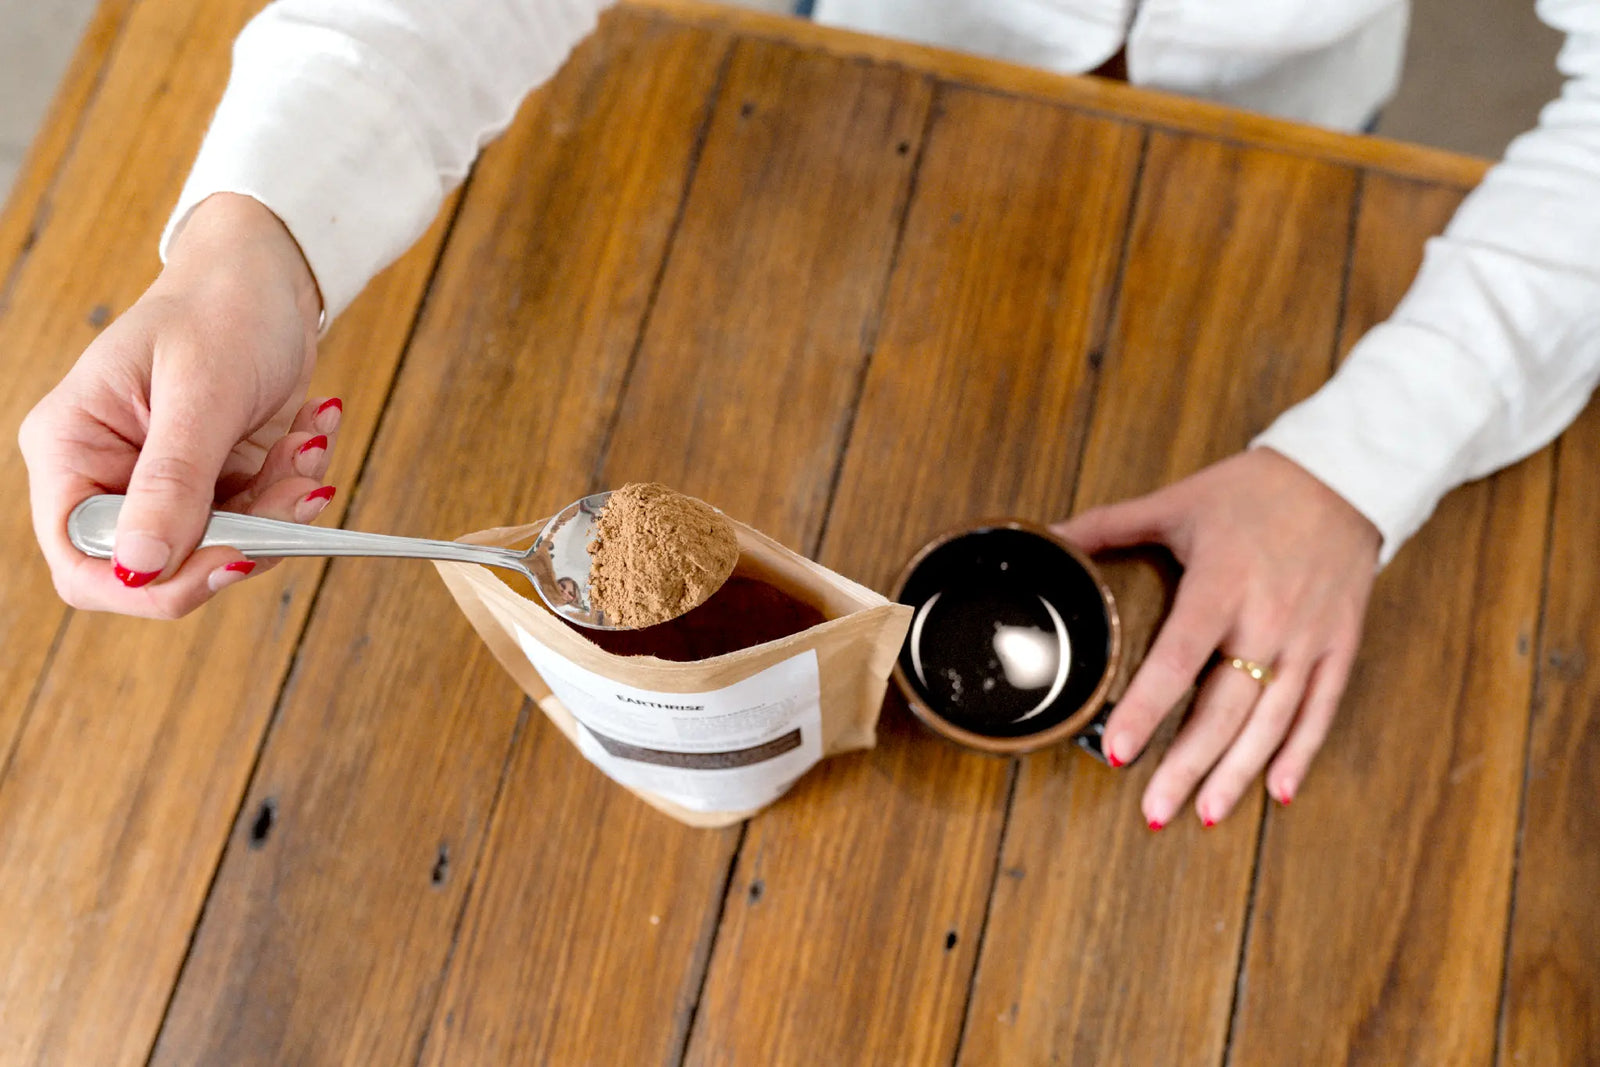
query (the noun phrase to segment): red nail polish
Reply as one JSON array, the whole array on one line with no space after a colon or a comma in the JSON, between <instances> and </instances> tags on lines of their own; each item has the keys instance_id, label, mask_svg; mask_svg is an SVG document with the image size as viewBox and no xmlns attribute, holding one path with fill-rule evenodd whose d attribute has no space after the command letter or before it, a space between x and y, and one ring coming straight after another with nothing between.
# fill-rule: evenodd
<instances>
[{"instance_id":1,"label":"red nail polish","mask_svg":"<svg viewBox=\"0 0 1600 1067\"><path fill-rule=\"evenodd\" d=\"M1148 825L1151 831L1159 831L1164 828L1164 824L1156 820L1150 820Z\"/></svg>"},{"instance_id":2,"label":"red nail polish","mask_svg":"<svg viewBox=\"0 0 1600 1067\"><path fill-rule=\"evenodd\" d=\"M1277 797L1277 799L1281 806L1288 807L1293 799L1292 795L1286 793Z\"/></svg>"},{"instance_id":3,"label":"red nail polish","mask_svg":"<svg viewBox=\"0 0 1600 1067\"><path fill-rule=\"evenodd\" d=\"M250 574L255 569L257 565L255 561L245 560L229 562L224 567L225 570L246 575Z\"/></svg>"},{"instance_id":4,"label":"red nail polish","mask_svg":"<svg viewBox=\"0 0 1600 1067\"><path fill-rule=\"evenodd\" d=\"M327 436L319 434L309 439L297 450L297 454L304 454L311 451L320 449L325 451L328 447L329 441Z\"/></svg>"},{"instance_id":5,"label":"red nail polish","mask_svg":"<svg viewBox=\"0 0 1600 1067\"><path fill-rule=\"evenodd\" d=\"M330 409L338 410L342 413L343 408L341 399L335 397L324 401L314 412L313 417L319 416Z\"/></svg>"},{"instance_id":6,"label":"red nail polish","mask_svg":"<svg viewBox=\"0 0 1600 1067\"><path fill-rule=\"evenodd\" d=\"M1108 765L1113 768L1119 768L1123 766L1123 761L1112 752L1106 750L1105 755Z\"/></svg>"},{"instance_id":7,"label":"red nail polish","mask_svg":"<svg viewBox=\"0 0 1600 1067\"><path fill-rule=\"evenodd\" d=\"M1208 829L1214 827L1217 821L1209 817L1203 818L1203 827Z\"/></svg>"},{"instance_id":8,"label":"red nail polish","mask_svg":"<svg viewBox=\"0 0 1600 1067\"><path fill-rule=\"evenodd\" d=\"M130 569L113 560L114 575L128 588L139 588L145 586L159 576L160 572L137 572Z\"/></svg>"},{"instance_id":9,"label":"red nail polish","mask_svg":"<svg viewBox=\"0 0 1600 1067\"><path fill-rule=\"evenodd\" d=\"M324 486L307 494L303 499L306 501L318 500L326 502L331 501L337 491L334 486Z\"/></svg>"}]
</instances>

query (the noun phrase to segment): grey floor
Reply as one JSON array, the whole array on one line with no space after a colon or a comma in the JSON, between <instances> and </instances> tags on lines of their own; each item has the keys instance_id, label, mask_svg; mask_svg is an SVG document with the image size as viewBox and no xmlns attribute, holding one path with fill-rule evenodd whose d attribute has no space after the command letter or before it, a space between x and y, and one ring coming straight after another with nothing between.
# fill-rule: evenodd
<instances>
[{"instance_id":1,"label":"grey floor","mask_svg":"<svg viewBox=\"0 0 1600 1067\"><path fill-rule=\"evenodd\" d=\"M8 192L46 109L69 62L79 36L94 9L96 0L0 0L0 199Z\"/></svg>"},{"instance_id":2,"label":"grey floor","mask_svg":"<svg viewBox=\"0 0 1600 1067\"><path fill-rule=\"evenodd\" d=\"M1383 135L1492 157L1498 155L1512 136L1533 125L1540 105L1554 96L1560 83L1552 62L1561 37L1535 19L1533 0L1416 0L1406 75L1398 96L1385 110L1379 129ZM8 192L96 0L0 0L0 199ZM791 0L742 0L752 6L784 11L792 6Z\"/></svg>"}]
</instances>

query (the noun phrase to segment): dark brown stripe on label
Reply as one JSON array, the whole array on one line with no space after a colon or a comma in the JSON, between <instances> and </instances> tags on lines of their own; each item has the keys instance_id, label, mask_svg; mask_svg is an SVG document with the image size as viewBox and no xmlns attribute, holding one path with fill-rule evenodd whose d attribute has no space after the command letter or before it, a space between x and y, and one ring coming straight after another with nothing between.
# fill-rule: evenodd
<instances>
[{"instance_id":1,"label":"dark brown stripe on label","mask_svg":"<svg viewBox=\"0 0 1600 1067\"><path fill-rule=\"evenodd\" d=\"M739 750L716 752L678 752L640 747L603 735L586 726L588 731L607 753L615 757L662 766L695 770L716 770L748 766L776 758L802 745L801 729L797 728L763 744Z\"/></svg>"}]
</instances>

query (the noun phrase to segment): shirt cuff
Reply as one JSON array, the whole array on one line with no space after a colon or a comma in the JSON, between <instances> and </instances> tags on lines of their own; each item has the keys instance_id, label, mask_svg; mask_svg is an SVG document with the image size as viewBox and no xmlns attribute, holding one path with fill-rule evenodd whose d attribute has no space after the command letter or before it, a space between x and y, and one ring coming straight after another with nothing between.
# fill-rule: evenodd
<instances>
[{"instance_id":1,"label":"shirt cuff","mask_svg":"<svg viewBox=\"0 0 1600 1067\"><path fill-rule=\"evenodd\" d=\"M1471 451L1505 400L1484 378L1481 365L1446 337L1420 326L1390 322L1380 325L1365 336L1332 379L1313 396L1285 412L1250 445L1268 447L1291 459L1350 503L1377 527L1383 539L1379 563L1384 566L1430 516L1442 497L1469 476Z\"/></svg>"},{"instance_id":2,"label":"shirt cuff","mask_svg":"<svg viewBox=\"0 0 1600 1067\"><path fill-rule=\"evenodd\" d=\"M427 228L446 192L429 153L390 95L368 82L359 66L320 52L287 59L280 52L270 70L253 58L259 51L235 50L235 71L159 244L164 262L177 232L199 202L218 192L251 196L277 215L298 243L323 297L325 321L331 321L358 295L370 278L400 256Z\"/></svg>"}]
</instances>

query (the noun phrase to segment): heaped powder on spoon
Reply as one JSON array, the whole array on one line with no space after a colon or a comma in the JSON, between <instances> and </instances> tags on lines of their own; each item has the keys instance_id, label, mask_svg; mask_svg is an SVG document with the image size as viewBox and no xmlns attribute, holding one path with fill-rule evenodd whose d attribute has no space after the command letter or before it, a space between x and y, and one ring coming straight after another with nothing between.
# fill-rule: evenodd
<instances>
[{"instance_id":1,"label":"heaped powder on spoon","mask_svg":"<svg viewBox=\"0 0 1600 1067\"><path fill-rule=\"evenodd\" d=\"M656 483L633 483L614 491L596 519L594 540L590 545L590 596L592 605L604 613L609 623L631 629L654 625L679 616L705 601L727 580L738 560L739 548L734 528L724 515L703 502Z\"/></svg>"}]
</instances>

